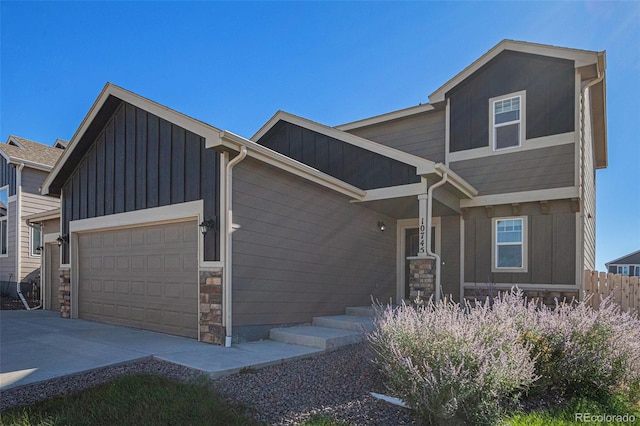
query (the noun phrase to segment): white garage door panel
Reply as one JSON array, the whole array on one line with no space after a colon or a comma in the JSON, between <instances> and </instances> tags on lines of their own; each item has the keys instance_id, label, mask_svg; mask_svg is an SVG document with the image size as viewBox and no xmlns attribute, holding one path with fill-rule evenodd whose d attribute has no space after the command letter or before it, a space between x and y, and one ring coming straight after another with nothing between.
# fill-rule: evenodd
<instances>
[{"instance_id":1,"label":"white garage door panel","mask_svg":"<svg viewBox=\"0 0 640 426\"><path fill-rule=\"evenodd\" d=\"M197 338L198 280L197 247L198 231L196 222L182 222L114 231L104 231L79 235L79 314L81 318L189 337Z\"/></svg>"}]
</instances>

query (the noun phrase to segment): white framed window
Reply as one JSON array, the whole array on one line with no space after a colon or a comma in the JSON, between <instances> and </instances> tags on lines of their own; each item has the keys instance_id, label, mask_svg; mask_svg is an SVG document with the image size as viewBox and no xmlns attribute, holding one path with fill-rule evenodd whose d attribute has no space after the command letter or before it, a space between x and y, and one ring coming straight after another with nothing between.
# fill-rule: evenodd
<instances>
[{"instance_id":1,"label":"white framed window","mask_svg":"<svg viewBox=\"0 0 640 426\"><path fill-rule=\"evenodd\" d=\"M8 199L8 186L3 186L5 187L0 188L0 256L8 256Z\"/></svg>"},{"instance_id":2,"label":"white framed window","mask_svg":"<svg viewBox=\"0 0 640 426\"><path fill-rule=\"evenodd\" d=\"M41 230L40 226L31 226L30 229L29 252L30 256L34 257L38 257L41 255L42 247L42 237Z\"/></svg>"},{"instance_id":3,"label":"white framed window","mask_svg":"<svg viewBox=\"0 0 640 426\"><path fill-rule=\"evenodd\" d=\"M525 137L525 121L526 91L519 92L493 98L489 99L490 105L490 131L491 145L494 151L511 148L520 147Z\"/></svg>"},{"instance_id":4,"label":"white framed window","mask_svg":"<svg viewBox=\"0 0 640 426\"><path fill-rule=\"evenodd\" d=\"M629 275L629 266L627 265L623 266L618 266L618 274L623 275Z\"/></svg>"},{"instance_id":5,"label":"white framed window","mask_svg":"<svg viewBox=\"0 0 640 426\"><path fill-rule=\"evenodd\" d=\"M506 217L504 218L494 218L492 222L492 272L527 272L527 242L528 238L527 217Z\"/></svg>"}]
</instances>

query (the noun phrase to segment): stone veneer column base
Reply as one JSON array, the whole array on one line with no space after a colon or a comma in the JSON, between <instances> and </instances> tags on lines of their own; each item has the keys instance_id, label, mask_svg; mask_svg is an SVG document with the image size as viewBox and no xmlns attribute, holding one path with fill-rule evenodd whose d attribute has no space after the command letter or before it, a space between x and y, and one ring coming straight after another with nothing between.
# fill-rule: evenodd
<instances>
[{"instance_id":1,"label":"stone veneer column base","mask_svg":"<svg viewBox=\"0 0 640 426\"><path fill-rule=\"evenodd\" d=\"M70 318L71 316L70 277L70 269L59 269L59 285L58 296L60 307L60 316L63 318Z\"/></svg>"},{"instance_id":2,"label":"stone veneer column base","mask_svg":"<svg viewBox=\"0 0 640 426\"><path fill-rule=\"evenodd\" d=\"M435 294L435 277L433 269L434 259L421 257L409 257L409 277L410 299L419 303L429 300Z\"/></svg>"},{"instance_id":3,"label":"stone veneer column base","mask_svg":"<svg viewBox=\"0 0 640 426\"><path fill-rule=\"evenodd\" d=\"M222 345L225 341L225 330L222 324L222 317L223 313L222 306L222 268L200 271L199 276L199 300L200 304L199 327L200 331L199 336L199 340L203 342Z\"/></svg>"}]
</instances>

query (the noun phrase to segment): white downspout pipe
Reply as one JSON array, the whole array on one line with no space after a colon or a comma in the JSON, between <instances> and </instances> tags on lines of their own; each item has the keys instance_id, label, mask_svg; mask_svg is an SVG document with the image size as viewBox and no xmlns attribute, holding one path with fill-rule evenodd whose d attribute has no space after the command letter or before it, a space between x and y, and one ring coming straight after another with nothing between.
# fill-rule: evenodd
<instances>
[{"instance_id":1,"label":"white downspout pipe","mask_svg":"<svg viewBox=\"0 0 640 426\"><path fill-rule=\"evenodd\" d=\"M230 347L232 342L232 233L234 229L233 221L232 202L232 171L233 167L242 161L247 156L247 148L242 146L239 154L226 164L226 180L225 209L227 216L225 227L225 237L226 241L225 248L224 273L223 271L225 318L225 347Z\"/></svg>"},{"instance_id":2,"label":"white downspout pipe","mask_svg":"<svg viewBox=\"0 0 640 426\"><path fill-rule=\"evenodd\" d=\"M435 259L434 265L436 269L435 278L436 278L435 287L435 295L434 297L436 303L441 299L441 259L439 255L434 252L435 248L431 246L432 236L431 238L432 226L432 216L433 194L435 189L445 184L448 180L448 174L444 172L441 180L432 185L428 188L427 195L427 254Z\"/></svg>"},{"instance_id":3,"label":"white downspout pipe","mask_svg":"<svg viewBox=\"0 0 640 426\"><path fill-rule=\"evenodd\" d=\"M595 85L601 82L605 77L604 71L601 71L598 64L597 71L597 78L590 81L582 87L580 99L580 183L580 197L582 202L584 203L585 197L585 186L584 182L585 178L585 147L585 130L586 100L585 102L586 91ZM580 251L582 259L578 261L583 265L577 272L578 273L577 280L580 284L582 294L584 293L584 275L585 271L584 258L585 258L584 241L581 241L582 247ZM580 213L581 220L580 223L580 232L584 240L585 216L584 206L581 206ZM585 297L585 295L581 294L580 296Z\"/></svg>"},{"instance_id":4,"label":"white downspout pipe","mask_svg":"<svg viewBox=\"0 0 640 426\"><path fill-rule=\"evenodd\" d=\"M20 288L21 274L21 262L20 262L22 253L21 240L21 224L20 220L21 208L21 199L22 171L25 165L22 161L16 168L17 169L16 178L16 250L15 254L16 258L15 260L16 266L16 277L17 293L26 309L31 310L22 293Z\"/></svg>"}]
</instances>

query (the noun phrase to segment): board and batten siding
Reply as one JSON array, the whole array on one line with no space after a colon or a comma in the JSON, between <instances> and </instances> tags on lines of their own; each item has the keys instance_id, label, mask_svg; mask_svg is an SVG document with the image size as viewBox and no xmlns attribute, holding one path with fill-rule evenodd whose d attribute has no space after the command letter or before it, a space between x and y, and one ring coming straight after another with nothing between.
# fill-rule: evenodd
<instances>
[{"instance_id":1,"label":"board and batten siding","mask_svg":"<svg viewBox=\"0 0 640 426\"><path fill-rule=\"evenodd\" d=\"M549 201L549 214L541 214L539 203L522 203L519 216L526 216L528 220L528 272L518 273L492 273L491 255L492 251L492 218L488 217L486 209L482 207L470 209L469 218L464 220L464 232L465 262L464 275L465 283L473 283L485 286L495 283L576 285L575 268L576 244L576 214L572 212L570 200ZM511 206L494 206L494 217L514 217Z\"/></svg>"},{"instance_id":2,"label":"board and batten siding","mask_svg":"<svg viewBox=\"0 0 640 426\"><path fill-rule=\"evenodd\" d=\"M7 195L11 196L16 194L16 168L12 165L7 162L6 158L0 156L0 187L8 186L9 190Z\"/></svg>"},{"instance_id":3,"label":"board and batten siding","mask_svg":"<svg viewBox=\"0 0 640 426\"><path fill-rule=\"evenodd\" d=\"M562 144L550 147L535 149L459 161L450 163L450 168L477 189L480 195L485 195L574 186L575 176L574 171L575 158L574 144Z\"/></svg>"},{"instance_id":4,"label":"board and batten siding","mask_svg":"<svg viewBox=\"0 0 640 426\"><path fill-rule=\"evenodd\" d=\"M395 220L366 208L349 202L349 198L303 179L294 179L287 173L251 159L247 159L234 168L233 187L233 220L239 227L233 234L233 326L241 329L261 326L310 322L313 316L343 314L346 306L367 306L371 304L371 296L385 302L395 295ZM388 228L382 233L377 226L379 220L383 220Z\"/></svg>"},{"instance_id":5,"label":"board and batten siding","mask_svg":"<svg viewBox=\"0 0 640 426\"><path fill-rule=\"evenodd\" d=\"M451 295L454 301L460 302L460 270L461 266L460 251L460 226L461 216L457 215L453 216L440 216L441 236L440 244L441 248L441 277L442 295L447 296Z\"/></svg>"},{"instance_id":6,"label":"board and batten siding","mask_svg":"<svg viewBox=\"0 0 640 426\"><path fill-rule=\"evenodd\" d=\"M358 128L348 130L348 132L358 136L435 162L445 162L445 112L435 110L421 113L402 118Z\"/></svg>"},{"instance_id":7,"label":"board and batten siding","mask_svg":"<svg viewBox=\"0 0 640 426\"><path fill-rule=\"evenodd\" d=\"M316 169L335 178L364 190L394 186L420 182L420 176L417 176L415 167L374 152L281 120L256 142L266 147Z\"/></svg>"},{"instance_id":8,"label":"board and batten siding","mask_svg":"<svg viewBox=\"0 0 640 426\"><path fill-rule=\"evenodd\" d=\"M62 232L68 234L70 220L92 218L204 199L204 218L213 219L219 215L220 203L219 179L220 173L220 154L206 148L204 138L157 116L125 102L121 102L97 136L95 140L63 186L62 215ZM215 232L208 232L204 239L204 261L220 260L219 231L216 227ZM63 262L68 264L68 243L63 249ZM219 228L219 219L215 225Z\"/></svg>"},{"instance_id":9,"label":"board and batten siding","mask_svg":"<svg viewBox=\"0 0 640 426\"><path fill-rule=\"evenodd\" d=\"M489 146L489 122L490 112L489 99L525 90L526 94L526 139L531 139L574 131L575 123L575 69L573 61L505 50L447 93L446 97L450 99L450 153Z\"/></svg>"}]
</instances>

